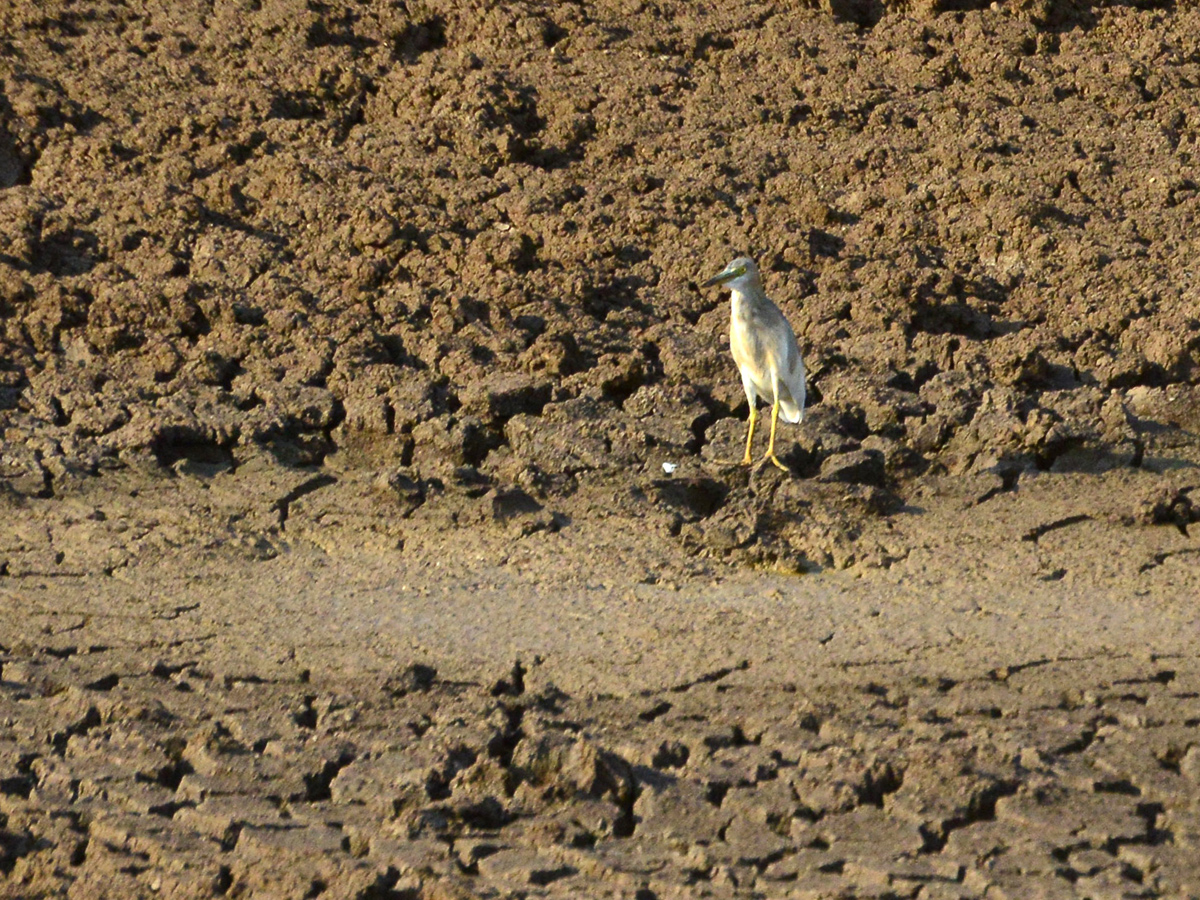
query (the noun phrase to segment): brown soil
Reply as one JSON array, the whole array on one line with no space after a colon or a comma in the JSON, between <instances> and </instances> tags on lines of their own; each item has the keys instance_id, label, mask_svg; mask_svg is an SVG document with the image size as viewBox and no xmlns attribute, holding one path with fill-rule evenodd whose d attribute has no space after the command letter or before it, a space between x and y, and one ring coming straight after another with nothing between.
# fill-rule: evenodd
<instances>
[{"instance_id":1,"label":"brown soil","mask_svg":"<svg viewBox=\"0 0 1200 900\"><path fill-rule=\"evenodd\" d=\"M957 2L780 4L384 2L53 0L0 6L0 897L580 897L1200 897L1200 542L1200 269L1197 265L1200 9L1186 3ZM747 409L727 346L727 299L697 285L740 252L759 259L767 289L794 325L810 371L810 411L780 442L791 473L737 467Z\"/></svg>"}]
</instances>

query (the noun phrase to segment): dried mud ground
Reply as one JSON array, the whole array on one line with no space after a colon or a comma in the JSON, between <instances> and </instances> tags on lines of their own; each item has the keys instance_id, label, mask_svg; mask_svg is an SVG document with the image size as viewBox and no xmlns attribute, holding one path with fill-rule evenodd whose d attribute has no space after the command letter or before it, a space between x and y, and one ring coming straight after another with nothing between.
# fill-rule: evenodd
<instances>
[{"instance_id":1,"label":"dried mud ground","mask_svg":"<svg viewBox=\"0 0 1200 900\"><path fill-rule=\"evenodd\" d=\"M0 897L601 897L1200 898L1200 348L1195 159L1200 119L1200 12L1193 4L1025 2L632 3L49 0L0 6ZM740 252L759 259L767 289L794 325L810 371L810 410L780 437L789 471L736 468L747 410L727 348L727 300L697 285Z\"/></svg>"}]
</instances>

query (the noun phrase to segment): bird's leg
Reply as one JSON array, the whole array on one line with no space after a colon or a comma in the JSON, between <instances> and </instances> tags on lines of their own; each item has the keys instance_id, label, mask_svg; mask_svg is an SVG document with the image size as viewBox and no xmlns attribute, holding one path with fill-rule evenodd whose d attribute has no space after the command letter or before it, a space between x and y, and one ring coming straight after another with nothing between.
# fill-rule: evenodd
<instances>
[{"instance_id":1,"label":"bird's leg","mask_svg":"<svg viewBox=\"0 0 1200 900\"><path fill-rule=\"evenodd\" d=\"M777 457L775 453L775 443L777 424L780 407L778 388L777 389L772 409L770 437L768 449L765 458L770 460L780 469L786 472L790 471Z\"/></svg>"},{"instance_id":2,"label":"bird's leg","mask_svg":"<svg viewBox=\"0 0 1200 900\"><path fill-rule=\"evenodd\" d=\"M751 450L757 415L757 402L752 400L750 406L750 413L748 430L743 465L750 465L752 462Z\"/></svg>"}]
</instances>

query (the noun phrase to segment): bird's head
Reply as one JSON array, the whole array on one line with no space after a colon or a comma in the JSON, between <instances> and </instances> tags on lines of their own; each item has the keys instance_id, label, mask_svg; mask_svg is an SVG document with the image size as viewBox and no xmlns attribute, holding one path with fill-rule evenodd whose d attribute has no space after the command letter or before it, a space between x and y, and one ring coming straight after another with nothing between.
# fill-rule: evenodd
<instances>
[{"instance_id":1,"label":"bird's head","mask_svg":"<svg viewBox=\"0 0 1200 900\"><path fill-rule=\"evenodd\" d=\"M748 257L739 257L730 262L721 272L703 283L702 287L717 285L726 285L733 290L742 291L759 284L760 280L758 269L754 261Z\"/></svg>"}]
</instances>

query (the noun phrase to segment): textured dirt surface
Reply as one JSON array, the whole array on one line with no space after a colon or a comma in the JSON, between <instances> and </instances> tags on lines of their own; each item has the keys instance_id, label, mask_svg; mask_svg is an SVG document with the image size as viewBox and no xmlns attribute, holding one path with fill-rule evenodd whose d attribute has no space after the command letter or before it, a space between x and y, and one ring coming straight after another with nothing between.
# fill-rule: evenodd
<instances>
[{"instance_id":1,"label":"textured dirt surface","mask_svg":"<svg viewBox=\"0 0 1200 900\"><path fill-rule=\"evenodd\" d=\"M127 669L106 650L6 665L26 687L6 692L2 709L13 739L1 744L9 885L14 894L66 892L86 896L402 896L1183 897L1200 892L1194 861L1200 852L1200 749L1193 744L1200 710L1200 671L1149 660L1075 660L901 687L876 683L813 694L798 684L745 685L736 666L672 688L627 696L571 697L524 667L486 681L443 680L433 668L414 665L378 682L326 681L285 666L225 676L191 657Z\"/></svg>"},{"instance_id":2,"label":"textured dirt surface","mask_svg":"<svg viewBox=\"0 0 1200 900\"><path fill-rule=\"evenodd\" d=\"M1028 2L534 3L51 0L0 5L0 896L657 897L1200 897L1200 525L1200 266L1197 262L1200 12L1193 4ZM810 411L780 442L791 471L737 469L747 409L727 347L727 299L696 285L741 252L759 259L767 289L794 325L810 371Z\"/></svg>"}]
</instances>

